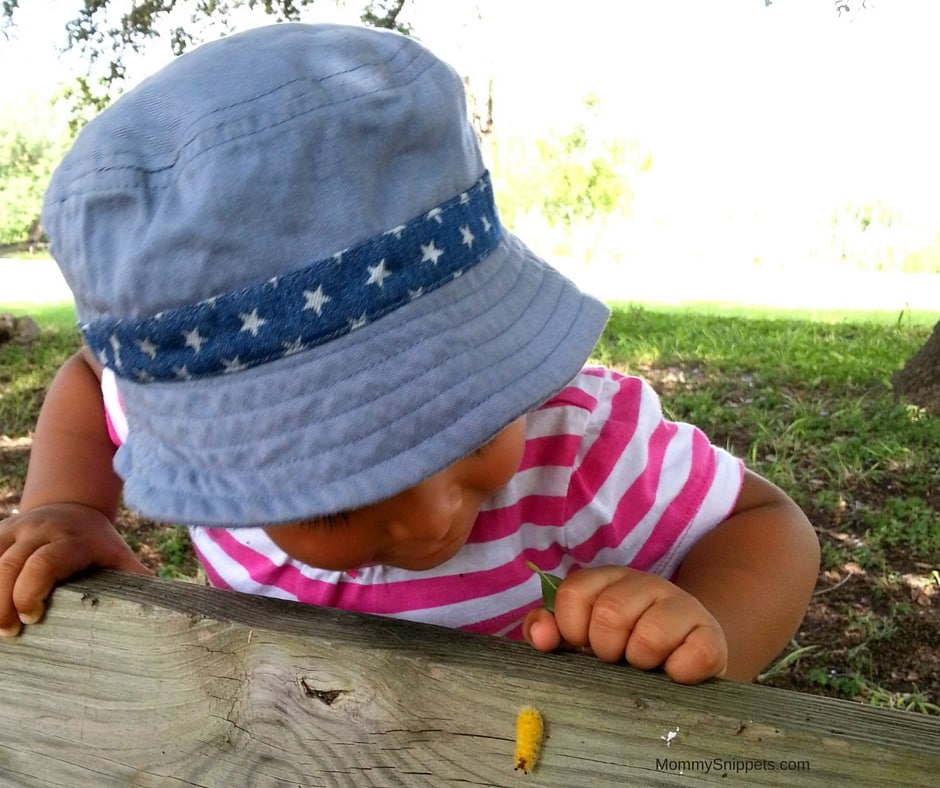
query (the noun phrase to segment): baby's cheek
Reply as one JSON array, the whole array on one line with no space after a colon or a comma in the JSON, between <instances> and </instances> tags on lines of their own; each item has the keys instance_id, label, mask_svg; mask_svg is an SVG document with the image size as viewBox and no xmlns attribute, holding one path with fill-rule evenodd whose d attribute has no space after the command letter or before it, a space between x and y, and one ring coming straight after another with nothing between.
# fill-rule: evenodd
<instances>
[{"instance_id":1,"label":"baby's cheek","mask_svg":"<svg viewBox=\"0 0 940 788\"><path fill-rule=\"evenodd\" d=\"M525 417L521 417L504 429L496 439L491 453L486 456L487 461L484 465L487 475L485 480L487 488L486 495L491 495L504 488L518 471L522 460L525 446Z\"/></svg>"},{"instance_id":2,"label":"baby's cheek","mask_svg":"<svg viewBox=\"0 0 940 788\"><path fill-rule=\"evenodd\" d=\"M290 526L275 526L264 530L276 546L293 559L313 567L333 571L343 571L356 568L372 560L372 552L360 548L354 536L353 529L329 529L316 526L294 525Z\"/></svg>"}]
</instances>

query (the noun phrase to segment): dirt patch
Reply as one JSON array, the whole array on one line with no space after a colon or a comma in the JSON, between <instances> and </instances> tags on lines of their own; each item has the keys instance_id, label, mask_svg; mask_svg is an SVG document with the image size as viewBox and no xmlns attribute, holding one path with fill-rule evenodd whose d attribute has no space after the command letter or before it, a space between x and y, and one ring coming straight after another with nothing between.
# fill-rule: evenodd
<instances>
[{"instance_id":1,"label":"dirt patch","mask_svg":"<svg viewBox=\"0 0 940 788\"><path fill-rule=\"evenodd\" d=\"M786 671L766 682L775 686L829 696L858 697L877 703L915 708L923 702L940 706L940 657L936 645L940 640L940 586L923 565L914 564L899 554L890 560L890 574L874 575L850 563L840 568L821 572L812 602L796 638L798 645L816 647ZM825 533L820 535L822 543L834 537Z\"/></svg>"}]
</instances>

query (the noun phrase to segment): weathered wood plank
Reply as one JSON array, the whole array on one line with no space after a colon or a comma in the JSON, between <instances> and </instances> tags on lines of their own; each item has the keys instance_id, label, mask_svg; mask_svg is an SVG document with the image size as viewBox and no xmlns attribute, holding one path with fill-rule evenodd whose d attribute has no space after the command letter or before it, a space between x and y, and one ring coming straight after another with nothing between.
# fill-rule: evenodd
<instances>
[{"instance_id":1,"label":"weathered wood plank","mask_svg":"<svg viewBox=\"0 0 940 788\"><path fill-rule=\"evenodd\" d=\"M425 626L115 573L99 573L58 588L44 622L0 647L0 786L356 786L427 785L568 786L712 784L783 785L832 784L852 780L861 785L935 785L940 762L940 719L721 681L694 687L677 686L662 676L604 664L582 654L539 654L524 645ZM539 766L528 776L512 769L515 712L526 702L538 706L546 717L547 737ZM806 768L783 771L780 763L803 761Z\"/></svg>"}]
</instances>

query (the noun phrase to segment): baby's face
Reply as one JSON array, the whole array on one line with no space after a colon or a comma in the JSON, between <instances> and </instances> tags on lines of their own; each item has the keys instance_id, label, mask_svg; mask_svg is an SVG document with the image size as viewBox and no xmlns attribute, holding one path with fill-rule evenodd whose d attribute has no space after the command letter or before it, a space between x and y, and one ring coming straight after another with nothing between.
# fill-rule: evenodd
<instances>
[{"instance_id":1,"label":"baby's face","mask_svg":"<svg viewBox=\"0 0 940 788\"><path fill-rule=\"evenodd\" d=\"M351 570L368 564L381 564L416 571L432 568L451 558L465 544L484 500L507 484L520 465L525 441L525 417L512 423L481 448L427 479L389 499L349 512L294 524L274 526L264 529L272 541L293 558L314 567L331 570Z\"/></svg>"}]
</instances>

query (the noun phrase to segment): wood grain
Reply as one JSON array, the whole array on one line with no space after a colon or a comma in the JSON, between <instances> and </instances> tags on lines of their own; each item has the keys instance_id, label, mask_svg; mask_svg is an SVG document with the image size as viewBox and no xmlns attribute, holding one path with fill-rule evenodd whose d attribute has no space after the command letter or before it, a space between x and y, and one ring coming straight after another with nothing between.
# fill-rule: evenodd
<instances>
[{"instance_id":1,"label":"wood grain","mask_svg":"<svg viewBox=\"0 0 940 788\"><path fill-rule=\"evenodd\" d=\"M540 654L522 644L429 626L220 591L183 583L101 571L57 589L44 621L13 640L0 641L0 786L356 786L485 785L489 786L760 785L935 785L940 765L940 719L755 686L716 681L696 687L677 686L663 676L605 664L584 654ZM538 767L528 776L513 770L516 713L526 703L539 708L545 718L546 737Z\"/></svg>"}]
</instances>

